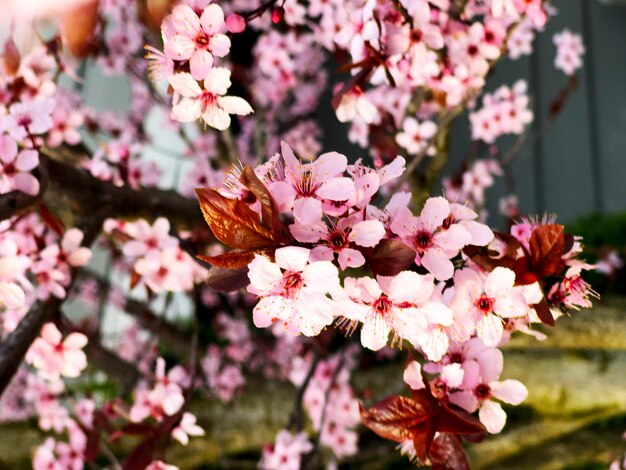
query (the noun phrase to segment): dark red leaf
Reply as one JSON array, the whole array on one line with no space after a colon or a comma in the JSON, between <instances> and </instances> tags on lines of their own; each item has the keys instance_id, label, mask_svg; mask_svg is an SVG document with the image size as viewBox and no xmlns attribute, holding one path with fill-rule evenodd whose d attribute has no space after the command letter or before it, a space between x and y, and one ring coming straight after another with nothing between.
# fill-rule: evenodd
<instances>
[{"instance_id":1,"label":"dark red leaf","mask_svg":"<svg viewBox=\"0 0 626 470\"><path fill-rule=\"evenodd\" d=\"M430 449L430 459L433 470L471 470L467 460L463 446L459 438L452 434L441 432L434 440Z\"/></svg>"},{"instance_id":2,"label":"dark red leaf","mask_svg":"<svg viewBox=\"0 0 626 470\"><path fill-rule=\"evenodd\" d=\"M55 232L58 236L63 236L65 230L65 226L59 217L58 217L51 212L43 202L40 205L40 209L39 211L42 219L48 228Z\"/></svg>"},{"instance_id":3,"label":"dark red leaf","mask_svg":"<svg viewBox=\"0 0 626 470\"><path fill-rule=\"evenodd\" d=\"M364 425L383 438L399 442L414 438L412 429L422 423L430 417L422 405L416 401L408 397L402 396L392 396L382 400L372 407L366 410L360 403L360 408L361 420Z\"/></svg>"},{"instance_id":4,"label":"dark red leaf","mask_svg":"<svg viewBox=\"0 0 626 470\"><path fill-rule=\"evenodd\" d=\"M363 253L368 263L370 268L375 275L393 276L406 269L412 265L415 258L415 251L404 243L398 240L388 239L383 239L376 247L364 250Z\"/></svg>"},{"instance_id":5,"label":"dark red leaf","mask_svg":"<svg viewBox=\"0 0 626 470\"><path fill-rule=\"evenodd\" d=\"M533 307L537 313L538 316L543 323L553 327L556 324L551 312L547 301L544 296L540 303L533 305Z\"/></svg>"},{"instance_id":6,"label":"dark red leaf","mask_svg":"<svg viewBox=\"0 0 626 470\"><path fill-rule=\"evenodd\" d=\"M238 269L226 269L217 267L213 267L208 271L208 275L205 281L211 288L224 292L230 292L235 291L247 286L250 282L247 274L249 270L245 267Z\"/></svg>"},{"instance_id":7,"label":"dark red leaf","mask_svg":"<svg viewBox=\"0 0 626 470\"><path fill-rule=\"evenodd\" d=\"M15 43L11 37L5 42L3 58L4 65L6 72L10 75L15 75L19 68L21 59L19 51Z\"/></svg>"},{"instance_id":8,"label":"dark red leaf","mask_svg":"<svg viewBox=\"0 0 626 470\"><path fill-rule=\"evenodd\" d=\"M87 437L87 442L84 454L86 462L91 463L95 461L99 453L100 434L96 427L92 430L88 430L86 433Z\"/></svg>"},{"instance_id":9,"label":"dark red leaf","mask_svg":"<svg viewBox=\"0 0 626 470\"><path fill-rule=\"evenodd\" d=\"M147 424L139 423L131 423L126 425L120 429L116 431L109 436L109 441L114 442L126 435L138 436L145 435L153 431L153 427Z\"/></svg>"},{"instance_id":10,"label":"dark red leaf","mask_svg":"<svg viewBox=\"0 0 626 470\"><path fill-rule=\"evenodd\" d=\"M251 251L238 252L237 250L220 255L207 257L208 256L198 255L197 258L218 267L226 269L239 269L248 265L254 257L255 252Z\"/></svg>"},{"instance_id":11,"label":"dark red leaf","mask_svg":"<svg viewBox=\"0 0 626 470\"><path fill-rule=\"evenodd\" d=\"M278 207L275 201L263 183L259 179L251 166L246 165L243 170L240 180L243 185L251 191L260 202L262 207L262 222L270 229L274 241L278 242L283 237L283 227L279 215Z\"/></svg>"},{"instance_id":12,"label":"dark red leaf","mask_svg":"<svg viewBox=\"0 0 626 470\"><path fill-rule=\"evenodd\" d=\"M132 268L130 275L130 284L129 288L132 290L141 280L141 275L138 273L133 269Z\"/></svg>"},{"instance_id":13,"label":"dark red leaf","mask_svg":"<svg viewBox=\"0 0 626 470\"><path fill-rule=\"evenodd\" d=\"M548 224L534 228L529 243L529 249L534 272L540 277L546 277L558 274L564 269L565 265L562 257L565 245L564 226L557 224Z\"/></svg>"},{"instance_id":14,"label":"dark red leaf","mask_svg":"<svg viewBox=\"0 0 626 470\"><path fill-rule=\"evenodd\" d=\"M275 247L277 244L273 237L272 231L261 220L259 214L255 212L244 202L234 199L226 198L214 189L202 188L196 190L205 220L218 240L234 249L247 250Z\"/></svg>"},{"instance_id":15,"label":"dark red leaf","mask_svg":"<svg viewBox=\"0 0 626 470\"><path fill-rule=\"evenodd\" d=\"M156 439L148 439L135 448L124 462L123 466L123 470L133 470L144 469L154 460L156 447Z\"/></svg>"}]
</instances>

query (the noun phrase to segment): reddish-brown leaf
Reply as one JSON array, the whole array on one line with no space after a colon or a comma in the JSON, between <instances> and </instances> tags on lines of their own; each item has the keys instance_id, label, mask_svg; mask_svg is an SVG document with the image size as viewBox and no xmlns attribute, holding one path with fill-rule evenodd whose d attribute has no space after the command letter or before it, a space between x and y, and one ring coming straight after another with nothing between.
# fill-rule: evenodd
<instances>
[{"instance_id":1,"label":"reddish-brown leaf","mask_svg":"<svg viewBox=\"0 0 626 470\"><path fill-rule=\"evenodd\" d=\"M263 183L259 179L250 165L246 165L243 170L240 180L243 185L260 201L262 209L262 221L266 226L270 228L274 241L278 241L282 238L283 232L283 227L279 215L278 207L275 201Z\"/></svg>"},{"instance_id":2,"label":"reddish-brown leaf","mask_svg":"<svg viewBox=\"0 0 626 470\"><path fill-rule=\"evenodd\" d=\"M61 219L51 212L43 202L41 202L39 211L43 221L50 229L58 235L61 236L65 233L65 226Z\"/></svg>"},{"instance_id":3,"label":"reddish-brown leaf","mask_svg":"<svg viewBox=\"0 0 626 470\"><path fill-rule=\"evenodd\" d=\"M560 273L565 266L562 256L564 251L565 246L564 227L558 224L547 224L534 229L529 242L529 249L534 272L540 277L544 277L554 275Z\"/></svg>"},{"instance_id":4,"label":"reddish-brown leaf","mask_svg":"<svg viewBox=\"0 0 626 470\"><path fill-rule=\"evenodd\" d=\"M130 285L129 287L131 290L134 289L141 280L141 275L138 273L133 269L132 268L130 275Z\"/></svg>"},{"instance_id":5,"label":"reddish-brown leaf","mask_svg":"<svg viewBox=\"0 0 626 470\"><path fill-rule=\"evenodd\" d=\"M87 441L86 446L84 453L85 461L91 463L95 461L99 453L100 441L100 433L98 429L94 427L94 429L90 430L84 429L87 437Z\"/></svg>"},{"instance_id":6,"label":"reddish-brown leaf","mask_svg":"<svg viewBox=\"0 0 626 470\"><path fill-rule=\"evenodd\" d=\"M538 316L543 323L554 327L556 323L552 314L545 296L544 296L540 303L532 305Z\"/></svg>"},{"instance_id":7,"label":"reddish-brown leaf","mask_svg":"<svg viewBox=\"0 0 626 470\"><path fill-rule=\"evenodd\" d=\"M6 42L4 48L3 61L6 72L10 75L15 75L19 68L21 59L19 51L15 43L11 37Z\"/></svg>"},{"instance_id":8,"label":"reddish-brown leaf","mask_svg":"<svg viewBox=\"0 0 626 470\"><path fill-rule=\"evenodd\" d=\"M415 251L401 241L392 239L383 239L376 247L363 250L363 253L368 263L370 268L375 275L393 276L406 269L413 264L415 257Z\"/></svg>"},{"instance_id":9,"label":"reddish-brown leaf","mask_svg":"<svg viewBox=\"0 0 626 470\"><path fill-rule=\"evenodd\" d=\"M515 266L518 250L521 246L518 240L509 234L498 232L494 232L494 237L501 242L505 248L503 253L499 253L489 250L488 247L482 247L470 245L464 248L463 252L476 263L488 271L491 271L499 266L515 270L514 267Z\"/></svg>"},{"instance_id":10,"label":"reddish-brown leaf","mask_svg":"<svg viewBox=\"0 0 626 470\"><path fill-rule=\"evenodd\" d=\"M219 255L207 257L207 256L200 255L196 256L201 260L209 263L220 268L233 270L242 268L248 265L254 257L255 252L251 251L238 252L237 250Z\"/></svg>"},{"instance_id":11,"label":"reddish-brown leaf","mask_svg":"<svg viewBox=\"0 0 626 470\"><path fill-rule=\"evenodd\" d=\"M204 217L216 238L233 249L248 250L275 247L277 244L273 237L270 229L262 223L260 216L245 203L236 199L230 199L223 196L214 189L202 188L196 190Z\"/></svg>"},{"instance_id":12,"label":"reddish-brown leaf","mask_svg":"<svg viewBox=\"0 0 626 470\"><path fill-rule=\"evenodd\" d=\"M430 449L430 459L433 470L471 470L465 454L463 446L459 438L452 434L441 432L434 440Z\"/></svg>"},{"instance_id":13,"label":"reddish-brown leaf","mask_svg":"<svg viewBox=\"0 0 626 470\"><path fill-rule=\"evenodd\" d=\"M85 57L95 48L94 35L99 19L98 10L99 4L99 0L91 0L89 1L79 2L77 5L65 11L61 18L61 22L60 27L64 43L73 55L79 58Z\"/></svg>"},{"instance_id":14,"label":"reddish-brown leaf","mask_svg":"<svg viewBox=\"0 0 626 470\"><path fill-rule=\"evenodd\" d=\"M250 282L247 274L249 270L245 267L238 269L226 269L217 267L213 267L208 271L208 275L205 281L209 286L219 291L226 292L232 292L247 286Z\"/></svg>"},{"instance_id":15,"label":"reddish-brown leaf","mask_svg":"<svg viewBox=\"0 0 626 470\"><path fill-rule=\"evenodd\" d=\"M131 470L144 469L154 460L156 448L156 439L148 439L135 448L124 462L123 466L123 470Z\"/></svg>"},{"instance_id":16,"label":"reddish-brown leaf","mask_svg":"<svg viewBox=\"0 0 626 470\"><path fill-rule=\"evenodd\" d=\"M413 437L413 428L427 420L430 416L421 404L411 398L403 396L392 396L382 400L369 409L364 408L360 403L361 422L366 426L381 437L398 442L402 442Z\"/></svg>"}]
</instances>

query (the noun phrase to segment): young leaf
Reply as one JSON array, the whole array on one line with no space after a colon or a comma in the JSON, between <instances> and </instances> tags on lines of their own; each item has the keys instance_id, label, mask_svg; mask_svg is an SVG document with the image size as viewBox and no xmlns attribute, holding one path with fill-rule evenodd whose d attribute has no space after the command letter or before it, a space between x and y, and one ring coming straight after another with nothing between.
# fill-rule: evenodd
<instances>
[{"instance_id":1,"label":"young leaf","mask_svg":"<svg viewBox=\"0 0 626 470\"><path fill-rule=\"evenodd\" d=\"M388 239L383 239L376 247L362 250L363 253L373 273L377 275L390 276L396 275L409 267L413 264L415 257L415 251L404 243L398 240Z\"/></svg>"},{"instance_id":2,"label":"young leaf","mask_svg":"<svg viewBox=\"0 0 626 470\"><path fill-rule=\"evenodd\" d=\"M205 220L218 240L234 249L247 250L275 247L277 244L273 237L271 230L261 222L259 215L255 212L244 202L234 199L226 198L214 189L200 188L196 190Z\"/></svg>"}]
</instances>

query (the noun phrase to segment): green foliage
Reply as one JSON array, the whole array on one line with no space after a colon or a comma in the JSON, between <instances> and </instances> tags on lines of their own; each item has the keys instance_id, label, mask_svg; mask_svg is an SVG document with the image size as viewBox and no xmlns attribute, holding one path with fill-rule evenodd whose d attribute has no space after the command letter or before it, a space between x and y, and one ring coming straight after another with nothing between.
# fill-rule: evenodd
<instances>
[{"instance_id":1,"label":"green foliage","mask_svg":"<svg viewBox=\"0 0 626 470\"><path fill-rule=\"evenodd\" d=\"M626 248L626 212L605 215L601 214L594 214L581 218L576 222L567 226L567 232L582 236L586 246L597 248L608 245L621 251Z\"/></svg>"}]
</instances>

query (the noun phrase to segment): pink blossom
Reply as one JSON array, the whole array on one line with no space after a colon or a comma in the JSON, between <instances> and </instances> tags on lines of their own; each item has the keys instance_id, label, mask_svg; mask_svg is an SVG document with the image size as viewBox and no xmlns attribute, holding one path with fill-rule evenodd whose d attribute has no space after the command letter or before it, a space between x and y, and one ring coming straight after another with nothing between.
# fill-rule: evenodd
<instances>
[{"instance_id":1,"label":"pink blossom","mask_svg":"<svg viewBox=\"0 0 626 470\"><path fill-rule=\"evenodd\" d=\"M283 321L288 329L294 333L299 332L307 336L315 336L326 326L332 323L333 319L331 300L326 296L339 288L338 272L336 267L328 261L310 262L310 250L298 247L285 247L275 251L275 264L265 257L257 255L249 265L248 275L251 283L247 291L262 297L254 309L253 316L255 325L260 328L267 327L278 320Z\"/></svg>"},{"instance_id":2,"label":"pink blossom","mask_svg":"<svg viewBox=\"0 0 626 470\"><path fill-rule=\"evenodd\" d=\"M553 42L557 47L557 54L555 60L555 66L558 70L562 70L566 75L570 76L574 74L577 69L581 68L583 64L582 57L585 52L585 48L583 44L582 37L578 34L571 33L567 28L559 33L555 34L553 38Z\"/></svg>"},{"instance_id":3,"label":"pink blossom","mask_svg":"<svg viewBox=\"0 0 626 470\"><path fill-rule=\"evenodd\" d=\"M403 123L402 132L398 133L396 137L396 142L402 147L406 149L409 154L414 155L418 155L427 151L432 146L432 141L437 131L437 125L431 121L426 121L419 123L414 117L406 117Z\"/></svg>"},{"instance_id":4,"label":"pink blossom","mask_svg":"<svg viewBox=\"0 0 626 470\"><path fill-rule=\"evenodd\" d=\"M454 267L450 259L458 254L459 250L471 242L471 235L465 228L458 224L451 224L447 228L442 226L451 213L450 203L442 197L436 197L427 200L419 217L414 217L408 209L404 208L400 210L391 225L391 230L401 237L403 241L416 250L416 256L415 260L418 265L422 265L432 273L437 280L446 280L452 277L454 271Z\"/></svg>"},{"instance_id":5,"label":"pink blossom","mask_svg":"<svg viewBox=\"0 0 626 470\"><path fill-rule=\"evenodd\" d=\"M225 35L220 33L224 25L224 14L222 8L216 4L210 4L205 8L200 17L186 4L175 6L171 16L171 24L173 28L173 35L169 37L165 43L165 53L167 57L178 61L189 60L191 74L195 80L204 80L213 66L214 56L223 57L228 54L230 47L230 39Z\"/></svg>"},{"instance_id":6,"label":"pink blossom","mask_svg":"<svg viewBox=\"0 0 626 470\"><path fill-rule=\"evenodd\" d=\"M311 225L319 223L324 212L333 215L340 215L346 210L329 202L345 202L354 194L355 188L352 180L342 176L348 166L346 157L336 152L331 152L323 154L309 164L303 164L295 156L292 150L286 143L281 143L282 155L285 163L284 170L284 178L274 182L270 182L268 186L278 205L281 212L287 212L292 210L296 220L305 225Z\"/></svg>"},{"instance_id":7,"label":"pink blossom","mask_svg":"<svg viewBox=\"0 0 626 470\"><path fill-rule=\"evenodd\" d=\"M196 417L192 414L188 412L184 412L182 416L181 420L179 424L172 432L172 437L183 445L187 445L189 441L189 436L203 436L205 433L201 427L196 424Z\"/></svg>"},{"instance_id":8,"label":"pink blossom","mask_svg":"<svg viewBox=\"0 0 626 470\"><path fill-rule=\"evenodd\" d=\"M380 277L376 280L367 277L357 278L345 278L344 285L345 296L338 296L338 300L335 304L335 310L336 314L344 317L351 322L351 329L360 321L363 325L361 331L361 342L363 346L376 351L387 345L389 334L393 333L392 345L400 339L416 340L428 329L428 318L421 309L427 305L434 287L431 276L422 276L412 271L404 271L394 277L390 278Z\"/></svg>"},{"instance_id":9,"label":"pink blossom","mask_svg":"<svg viewBox=\"0 0 626 470\"><path fill-rule=\"evenodd\" d=\"M44 134L53 127L52 113L55 107L56 103L55 99L51 98L39 99L30 102L22 102L13 104L9 109L12 120L7 131L17 140L24 140L29 134L34 135Z\"/></svg>"},{"instance_id":10,"label":"pink blossom","mask_svg":"<svg viewBox=\"0 0 626 470\"><path fill-rule=\"evenodd\" d=\"M30 173L39 165L39 157L37 151L25 149L18 153L18 146L16 141L9 136L0 136L0 194L7 193L14 190L21 191L32 196L38 195L39 191L40 185L38 180Z\"/></svg>"},{"instance_id":11,"label":"pink blossom","mask_svg":"<svg viewBox=\"0 0 626 470\"><path fill-rule=\"evenodd\" d=\"M178 73L170 77L169 81L175 92L174 105L172 111L172 118L181 122L191 122L202 118L206 124L219 130L228 129L231 121L230 114L247 115L253 112L252 108L243 98L231 96L224 96L230 86L230 70L216 66L209 71L204 81L204 89L201 89L196 80L189 73Z\"/></svg>"},{"instance_id":12,"label":"pink blossom","mask_svg":"<svg viewBox=\"0 0 626 470\"><path fill-rule=\"evenodd\" d=\"M38 370L40 375L49 380L54 380L63 377L73 378L78 377L87 365L87 358L82 350L87 343L87 337L80 333L71 333L64 339L59 331L53 323L46 323L41 330L40 337L36 339L26 354L26 361Z\"/></svg>"},{"instance_id":13,"label":"pink blossom","mask_svg":"<svg viewBox=\"0 0 626 470\"><path fill-rule=\"evenodd\" d=\"M486 345L491 347L499 345L503 334L503 319L520 317L528 313L529 307L521 290L514 287L515 279L515 273L507 268L497 267L482 280L479 274L472 270L461 270L455 276L455 298L452 308L464 312L470 312L475 317L476 325L476 334Z\"/></svg>"}]
</instances>

